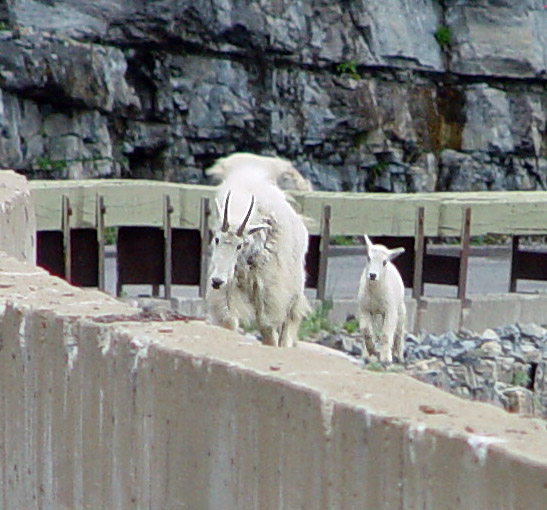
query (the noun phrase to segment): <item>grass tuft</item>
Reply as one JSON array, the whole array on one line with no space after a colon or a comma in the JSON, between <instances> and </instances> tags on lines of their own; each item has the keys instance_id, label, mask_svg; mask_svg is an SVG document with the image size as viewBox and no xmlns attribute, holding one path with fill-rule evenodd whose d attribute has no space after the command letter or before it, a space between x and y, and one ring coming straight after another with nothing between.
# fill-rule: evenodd
<instances>
[{"instance_id":1,"label":"grass tuft","mask_svg":"<svg viewBox=\"0 0 547 510\"><path fill-rule=\"evenodd\" d=\"M330 332L334 330L334 325L331 321L328 316L332 308L332 302L326 302L318 305L302 322L299 331L299 339L304 340L308 338L316 336L319 332L324 331Z\"/></svg>"}]
</instances>

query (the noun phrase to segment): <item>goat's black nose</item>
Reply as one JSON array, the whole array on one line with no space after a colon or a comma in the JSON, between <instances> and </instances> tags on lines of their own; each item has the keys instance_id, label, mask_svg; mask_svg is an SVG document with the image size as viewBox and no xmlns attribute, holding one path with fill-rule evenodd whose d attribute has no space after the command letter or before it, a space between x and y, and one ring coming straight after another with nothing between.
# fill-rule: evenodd
<instances>
[{"instance_id":1,"label":"goat's black nose","mask_svg":"<svg viewBox=\"0 0 547 510\"><path fill-rule=\"evenodd\" d=\"M222 286L224 282L222 279L217 278L212 278L211 283L211 284L214 289L218 289Z\"/></svg>"},{"instance_id":2,"label":"goat's black nose","mask_svg":"<svg viewBox=\"0 0 547 510\"><path fill-rule=\"evenodd\" d=\"M372 281L376 280L377 276L377 274L375 273L369 273L369 277L371 281Z\"/></svg>"}]
</instances>

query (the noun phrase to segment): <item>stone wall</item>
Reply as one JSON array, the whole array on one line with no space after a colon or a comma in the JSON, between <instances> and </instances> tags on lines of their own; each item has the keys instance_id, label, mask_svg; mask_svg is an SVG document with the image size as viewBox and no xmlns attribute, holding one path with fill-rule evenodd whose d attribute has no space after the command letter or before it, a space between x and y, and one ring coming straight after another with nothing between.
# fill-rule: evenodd
<instances>
[{"instance_id":1,"label":"stone wall","mask_svg":"<svg viewBox=\"0 0 547 510\"><path fill-rule=\"evenodd\" d=\"M0 1L0 167L11 167L35 177L69 178L121 176L203 182L203 170L217 157L238 150L280 154L294 161L300 171L322 189L408 191L420 190L545 189L547 185L547 51L547 10L537 0L464 2L428 0L250 1L235 2L214 0L128 2L5 0Z\"/></svg>"}]
</instances>

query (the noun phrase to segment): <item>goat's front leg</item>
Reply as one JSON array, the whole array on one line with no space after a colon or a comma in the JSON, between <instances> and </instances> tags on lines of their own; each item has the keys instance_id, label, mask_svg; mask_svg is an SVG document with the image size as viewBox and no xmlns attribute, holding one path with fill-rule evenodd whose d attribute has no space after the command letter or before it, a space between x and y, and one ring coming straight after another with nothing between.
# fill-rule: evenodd
<instances>
[{"instance_id":1,"label":"goat's front leg","mask_svg":"<svg viewBox=\"0 0 547 510\"><path fill-rule=\"evenodd\" d=\"M359 319L359 324L363 337L366 349L368 356L377 354L377 352L373 337L373 315L368 312L361 312Z\"/></svg>"},{"instance_id":2,"label":"goat's front leg","mask_svg":"<svg viewBox=\"0 0 547 510\"><path fill-rule=\"evenodd\" d=\"M230 330L237 331L237 330L239 326L239 322L237 318L232 318L224 317L219 323L219 325L225 328Z\"/></svg>"},{"instance_id":3,"label":"goat's front leg","mask_svg":"<svg viewBox=\"0 0 547 510\"><path fill-rule=\"evenodd\" d=\"M236 331L239 326L239 319L228 313L228 311L221 309L222 310L217 309L211 310L209 319L212 324L217 325L230 330Z\"/></svg>"},{"instance_id":4,"label":"goat's front leg","mask_svg":"<svg viewBox=\"0 0 547 510\"><path fill-rule=\"evenodd\" d=\"M394 339L394 336L397 325L398 314L394 311L389 311L385 313L380 340L380 349L379 358L382 363L392 363L392 355Z\"/></svg>"},{"instance_id":5,"label":"goat's front leg","mask_svg":"<svg viewBox=\"0 0 547 510\"><path fill-rule=\"evenodd\" d=\"M262 339L262 344L277 347L279 342L279 335L275 328L271 327L259 327Z\"/></svg>"},{"instance_id":6,"label":"goat's front leg","mask_svg":"<svg viewBox=\"0 0 547 510\"><path fill-rule=\"evenodd\" d=\"M393 353L399 362L402 363L404 362L404 355L405 343L404 332L406 317L406 309L403 304L399 310L397 323L394 335L394 342Z\"/></svg>"},{"instance_id":7,"label":"goat's front leg","mask_svg":"<svg viewBox=\"0 0 547 510\"><path fill-rule=\"evenodd\" d=\"M262 343L265 345L273 346L277 347L279 342L279 334L275 327L268 325L270 321L266 321L265 301L268 297L264 294L262 285L255 281L253 287L253 291L251 298L255 304L255 309L257 324L259 330L262 338Z\"/></svg>"}]
</instances>

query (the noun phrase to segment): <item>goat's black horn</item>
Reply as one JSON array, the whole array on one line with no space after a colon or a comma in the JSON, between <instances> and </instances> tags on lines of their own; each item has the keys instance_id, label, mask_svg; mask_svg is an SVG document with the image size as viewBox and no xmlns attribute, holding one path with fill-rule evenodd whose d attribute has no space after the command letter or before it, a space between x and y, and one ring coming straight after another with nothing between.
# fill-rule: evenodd
<instances>
[{"instance_id":1,"label":"goat's black horn","mask_svg":"<svg viewBox=\"0 0 547 510\"><path fill-rule=\"evenodd\" d=\"M251 215L254 206L255 200L254 194L251 199L251 203L248 211L242 223L238 229L237 231L237 235L241 237L243 234L247 223Z\"/></svg>"},{"instance_id":2,"label":"goat's black horn","mask_svg":"<svg viewBox=\"0 0 547 510\"><path fill-rule=\"evenodd\" d=\"M228 191L227 195L226 196L224 210L223 221L221 229L222 232L227 232L229 228L228 219L228 212L229 202L231 191Z\"/></svg>"}]
</instances>

